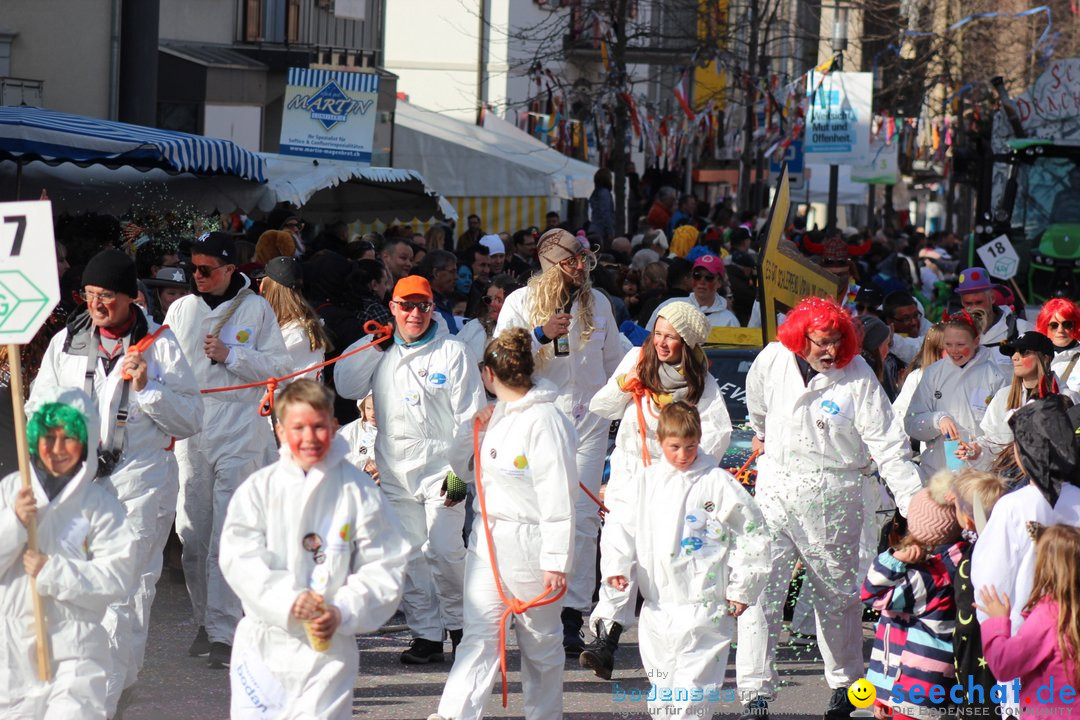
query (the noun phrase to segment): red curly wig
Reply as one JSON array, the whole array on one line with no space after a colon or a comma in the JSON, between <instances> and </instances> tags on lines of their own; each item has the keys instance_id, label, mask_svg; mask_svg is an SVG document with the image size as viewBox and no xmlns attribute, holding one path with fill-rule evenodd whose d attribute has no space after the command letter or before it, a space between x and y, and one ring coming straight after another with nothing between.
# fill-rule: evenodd
<instances>
[{"instance_id":1,"label":"red curly wig","mask_svg":"<svg viewBox=\"0 0 1080 720\"><path fill-rule=\"evenodd\" d=\"M1073 340L1080 340L1080 307L1070 300L1062 298L1056 298L1048 301L1043 307L1036 320L1035 327L1037 332L1049 336L1049 323L1055 315L1060 315L1065 321L1072 321L1073 325L1071 336Z\"/></svg>"},{"instance_id":2,"label":"red curly wig","mask_svg":"<svg viewBox=\"0 0 1080 720\"><path fill-rule=\"evenodd\" d=\"M842 339L841 345L836 354L836 366L843 369L860 351L861 337L848 312L833 298L809 297L802 300L786 317L784 323L777 329L777 338L789 351L805 357L809 350L808 334L816 331L841 334Z\"/></svg>"}]
</instances>

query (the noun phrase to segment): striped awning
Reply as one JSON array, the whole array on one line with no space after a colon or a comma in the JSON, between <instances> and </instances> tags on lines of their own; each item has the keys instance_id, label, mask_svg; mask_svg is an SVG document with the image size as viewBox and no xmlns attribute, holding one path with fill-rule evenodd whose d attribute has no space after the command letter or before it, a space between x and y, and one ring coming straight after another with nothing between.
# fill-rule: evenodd
<instances>
[{"instance_id":1,"label":"striped awning","mask_svg":"<svg viewBox=\"0 0 1080 720\"><path fill-rule=\"evenodd\" d=\"M461 232L465 229L467 216L475 213L481 220L481 225L485 232L495 234L502 232L512 233L530 226L544 227L544 217L549 209L559 210L559 203L546 197L532 196L519 196L517 197L447 197L446 200L457 213L457 226ZM432 218L399 218L396 223L412 226L416 232L423 233L439 220ZM379 222L377 223L362 223L357 227L357 232L376 231L381 232L391 223Z\"/></svg>"},{"instance_id":2,"label":"striped awning","mask_svg":"<svg viewBox=\"0 0 1080 720\"><path fill-rule=\"evenodd\" d=\"M204 175L228 175L259 182L266 181L263 159L230 141L28 107L0 107L0 160L41 161L51 164L72 163L80 165L100 164L110 167L133 167L144 170L155 169Z\"/></svg>"}]
</instances>

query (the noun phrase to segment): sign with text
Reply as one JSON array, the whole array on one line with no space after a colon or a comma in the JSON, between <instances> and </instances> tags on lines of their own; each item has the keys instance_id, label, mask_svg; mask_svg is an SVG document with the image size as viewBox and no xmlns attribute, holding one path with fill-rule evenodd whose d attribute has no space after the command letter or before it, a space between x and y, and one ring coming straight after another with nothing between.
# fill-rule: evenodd
<instances>
[{"instance_id":1,"label":"sign with text","mask_svg":"<svg viewBox=\"0 0 1080 720\"><path fill-rule=\"evenodd\" d=\"M789 241L783 237L790 208L790 195L788 175L786 165L782 172L770 211L764 248L761 255L760 278L760 295L763 342L767 343L776 339L777 316L787 312L805 298L810 296L837 297L840 290L839 278L808 259Z\"/></svg>"},{"instance_id":2,"label":"sign with text","mask_svg":"<svg viewBox=\"0 0 1080 720\"><path fill-rule=\"evenodd\" d=\"M830 72L823 76L814 70L808 73L808 89L810 93L804 135L804 151L813 163L844 164L866 163L869 158L869 140L871 129L871 114L873 90L872 73L852 72Z\"/></svg>"},{"instance_id":3,"label":"sign with text","mask_svg":"<svg viewBox=\"0 0 1080 720\"><path fill-rule=\"evenodd\" d=\"M378 76L370 73L289 68L285 95L279 153L342 160L361 166L369 166L371 162L374 130L377 110Z\"/></svg>"},{"instance_id":4,"label":"sign with text","mask_svg":"<svg viewBox=\"0 0 1080 720\"><path fill-rule=\"evenodd\" d=\"M1017 274L1020 262L1017 254L1007 235L1003 234L980 247L976 251L991 276L1003 280L1009 280Z\"/></svg>"},{"instance_id":5,"label":"sign with text","mask_svg":"<svg viewBox=\"0 0 1080 720\"><path fill-rule=\"evenodd\" d=\"M51 202L44 200L22 202L0 203L0 344L26 344L33 338L60 298L53 229Z\"/></svg>"}]
</instances>

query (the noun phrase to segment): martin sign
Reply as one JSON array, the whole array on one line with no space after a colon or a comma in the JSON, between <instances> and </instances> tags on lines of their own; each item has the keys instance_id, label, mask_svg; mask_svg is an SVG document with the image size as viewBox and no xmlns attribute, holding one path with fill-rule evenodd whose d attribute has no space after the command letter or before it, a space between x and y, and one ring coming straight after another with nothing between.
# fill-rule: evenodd
<instances>
[{"instance_id":1,"label":"martin sign","mask_svg":"<svg viewBox=\"0 0 1080 720\"><path fill-rule=\"evenodd\" d=\"M371 73L331 71L289 68L280 144L281 154L327 158L347 161L359 165L370 165L375 121L378 87L378 76Z\"/></svg>"}]
</instances>

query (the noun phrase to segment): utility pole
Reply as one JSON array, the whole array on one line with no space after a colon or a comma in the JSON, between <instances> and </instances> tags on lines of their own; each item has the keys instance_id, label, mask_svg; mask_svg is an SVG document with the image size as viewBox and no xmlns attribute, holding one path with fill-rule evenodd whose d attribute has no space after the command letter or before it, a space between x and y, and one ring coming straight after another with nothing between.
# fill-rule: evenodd
<instances>
[{"instance_id":1,"label":"utility pole","mask_svg":"<svg viewBox=\"0 0 1080 720\"><path fill-rule=\"evenodd\" d=\"M847 43L847 23L848 15L847 8L842 6L838 0L834 8L834 17L832 43L832 48L837 57L831 71L843 71L843 53L846 49ZM832 163L829 168L829 186L826 225L827 228L835 228L837 223L838 189L838 166Z\"/></svg>"},{"instance_id":2,"label":"utility pole","mask_svg":"<svg viewBox=\"0 0 1080 720\"><path fill-rule=\"evenodd\" d=\"M752 73L747 81L746 94L745 122L738 192L740 210L749 209L751 204L751 168L754 161L754 144L753 140L755 113L756 78ZM753 73L758 54L758 33L760 22L760 14L758 0L749 0L750 19L748 28L749 38L749 51L747 57L747 72Z\"/></svg>"}]
</instances>

